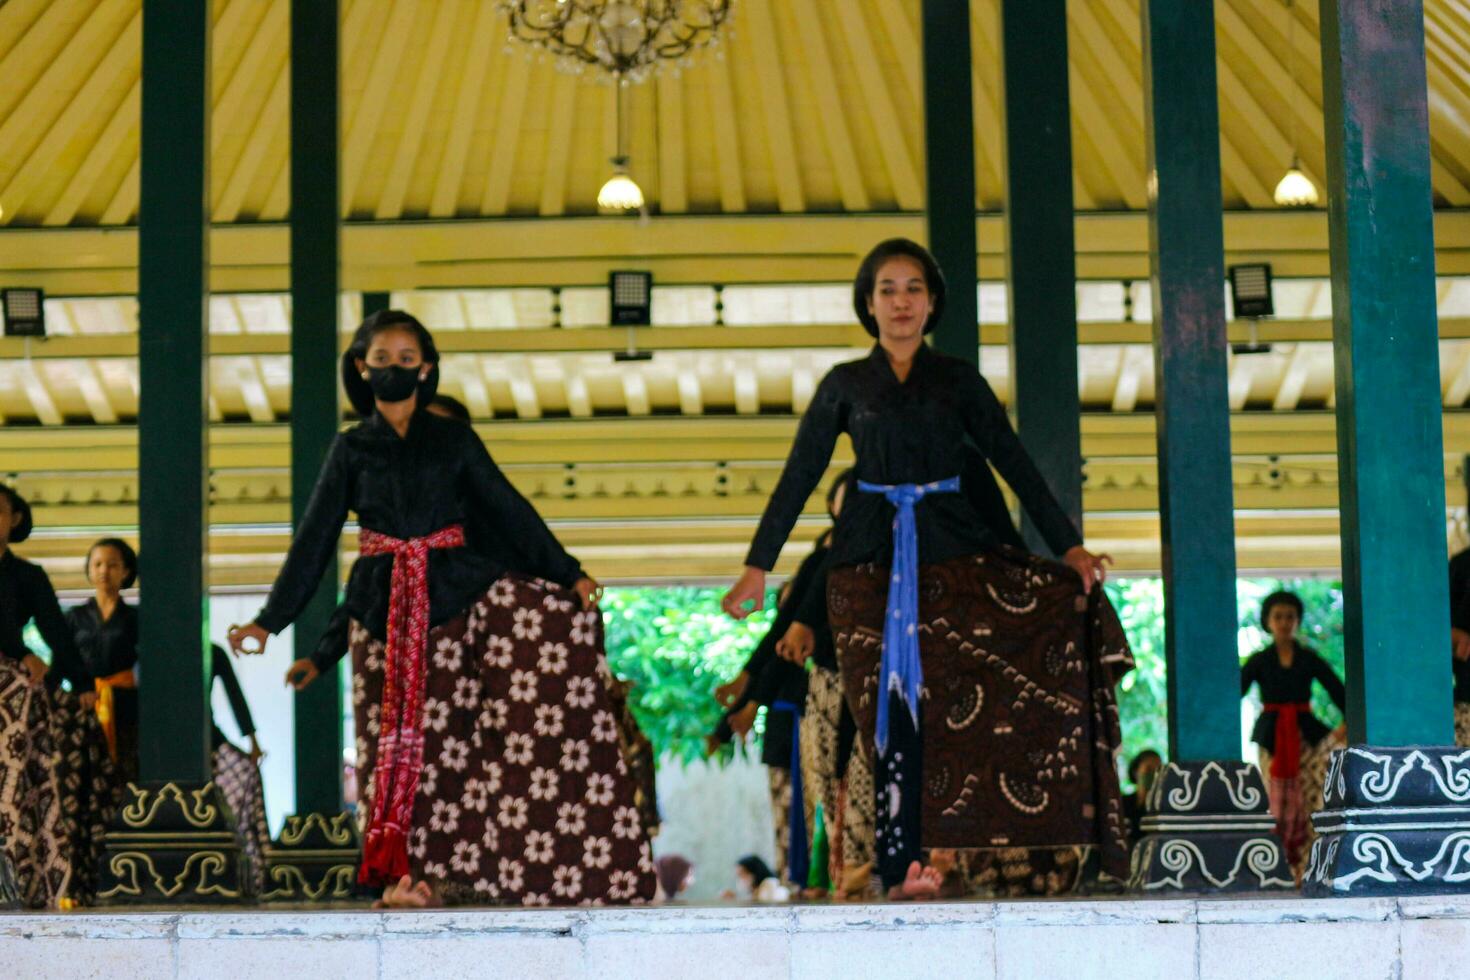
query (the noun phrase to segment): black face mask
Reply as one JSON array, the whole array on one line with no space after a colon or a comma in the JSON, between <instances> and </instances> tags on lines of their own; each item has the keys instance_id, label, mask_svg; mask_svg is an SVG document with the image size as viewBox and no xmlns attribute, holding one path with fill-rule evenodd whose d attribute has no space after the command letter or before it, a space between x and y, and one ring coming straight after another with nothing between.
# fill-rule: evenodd
<instances>
[{"instance_id":1,"label":"black face mask","mask_svg":"<svg viewBox=\"0 0 1470 980\"><path fill-rule=\"evenodd\" d=\"M419 368L409 368L397 365L384 367L369 367L369 383L375 398L381 402L394 403L403 401L415 394L419 384Z\"/></svg>"}]
</instances>

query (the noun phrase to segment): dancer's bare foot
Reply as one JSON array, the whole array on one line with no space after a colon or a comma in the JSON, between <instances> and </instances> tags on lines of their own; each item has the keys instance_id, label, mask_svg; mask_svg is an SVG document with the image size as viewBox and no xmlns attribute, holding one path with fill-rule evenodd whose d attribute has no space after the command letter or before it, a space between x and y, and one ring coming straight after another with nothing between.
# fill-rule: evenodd
<instances>
[{"instance_id":1,"label":"dancer's bare foot","mask_svg":"<svg viewBox=\"0 0 1470 980\"><path fill-rule=\"evenodd\" d=\"M910 901L930 900L937 897L943 882L943 875L939 870L932 867L923 867L917 860L911 863L903 883L891 887L888 894L889 900Z\"/></svg>"},{"instance_id":2,"label":"dancer's bare foot","mask_svg":"<svg viewBox=\"0 0 1470 980\"><path fill-rule=\"evenodd\" d=\"M850 867L844 867L840 883L836 891L835 897L838 901L861 900L866 894L870 884L873 864L869 862L861 865Z\"/></svg>"},{"instance_id":3,"label":"dancer's bare foot","mask_svg":"<svg viewBox=\"0 0 1470 980\"><path fill-rule=\"evenodd\" d=\"M410 876L405 875L395 884L391 884L386 887L381 898L372 904L374 909L397 909L438 907L439 903L432 889L427 881L412 882Z\"/></svg>"}]
</instances>

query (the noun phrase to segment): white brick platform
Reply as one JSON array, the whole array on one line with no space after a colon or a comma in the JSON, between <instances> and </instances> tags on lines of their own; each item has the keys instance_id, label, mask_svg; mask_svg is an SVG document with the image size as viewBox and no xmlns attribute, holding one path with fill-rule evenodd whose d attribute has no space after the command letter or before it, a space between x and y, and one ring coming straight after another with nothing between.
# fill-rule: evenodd
<instances>
[{"instance_id":1,"label":"white brick platform","mask_svg":"<svg viewBox=\"0 0 1470 980\"><path fill-rule=\"evenodd\" d=\"M617 910L494 910L385 913L354 911L131 912L0 915L0 977L11 978L224 978L230 980L346 977L361 980L431 977L580 978L595 980L698 978L712 980L972 978L1242 978L1291 977L1412 980L1467 977L1466 951L1470 949L1470 898L1348 899L1246 898L1220 900L1121 900L772 908L718 907Z\"/></svg>"}]
</instances>

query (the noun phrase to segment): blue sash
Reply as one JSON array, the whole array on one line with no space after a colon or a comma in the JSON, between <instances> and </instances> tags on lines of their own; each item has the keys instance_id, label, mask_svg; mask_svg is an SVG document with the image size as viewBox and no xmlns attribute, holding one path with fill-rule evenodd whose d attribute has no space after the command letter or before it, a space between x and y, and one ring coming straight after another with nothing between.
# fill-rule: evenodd
<instances>
[{"instance_id":1,"label":"blue sash","mask_svg":"<svg viewBox=\"0 0 1470 980\"><path fill-rule=\"evenodd\" d=\"M875 743L878 754L885 754L888 740L890 691L896 691L909 710L917 731L922 673L917 632L918 618L918 567L915 504L928 494L959 492L961 478L953 477L925 484L880 485L858 480L858 488L865 493L881 493L897 508L893 524L893 553L882 649Z\"/></svg>"}]
</instances>

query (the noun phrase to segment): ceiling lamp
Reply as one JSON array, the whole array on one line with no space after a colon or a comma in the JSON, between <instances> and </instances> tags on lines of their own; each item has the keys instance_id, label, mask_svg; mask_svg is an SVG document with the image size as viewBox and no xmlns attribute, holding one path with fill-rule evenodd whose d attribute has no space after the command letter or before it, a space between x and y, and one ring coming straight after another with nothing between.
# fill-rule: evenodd
<instances>
[{"instance_id":1,"label":"ceiling lamp","mask_svg":"<svg viewBox=\"0 0 1470 980\"><path fill-rule=\"evenodd\" d=\"M613 170L612 176L604 183L597 196L597 203L601 210L614 213L641 211L646 204L642 190L629 174L629 157L625 150L623 103L625 82L620 75L615 80L616 134L616 153L611 159Z\"/></svg>"},{"instance_id":2,"label":"ceiling lamp","mask_svg":"<svg viewBox=\"0 0 1470 980\"><path fill-rule=\"evenodd\" d=\"M578 67L596 66L618 77L638 81L662 62L681 60L694 49L711 43L729 14L731 0L500 0L507 13L512 37L540 46Z\"/></svg>"},{"instance_id":3,"label":"ceiling lamp","mask_svg":"<svg viewBox=\"0 0 1470 980\"><path fill-rule=\"evenodd\" d=\"M1294 157L1291 166L1275 188L1274 199L1277 204L1284 207L1309 207L1317 205L1319 201L1319 193L1314 183L1301 171L1299 160Z\"/></svg>"},{"instance_id":4,"label":"ceiling lamp","mask_svg":"<svg viewBox=\"0 0 1470 980\"><path fill-rule=\"evenodd\" d=\"M1284 207L1311 207L1317 205L1319 196L1316 186L1302 171L1299 158L1298 117L1294 107L1288 106L1292 130L1291 134L1292 160L1289 169L1277 185L1273 196L1277 205ZM1295 37L1296 20L1293 9L1294 0L1285 0L1287 16L1288 63L1291 85L1290 91L1293 101L1297 93Z\"/></svg>"}]
</instances>

